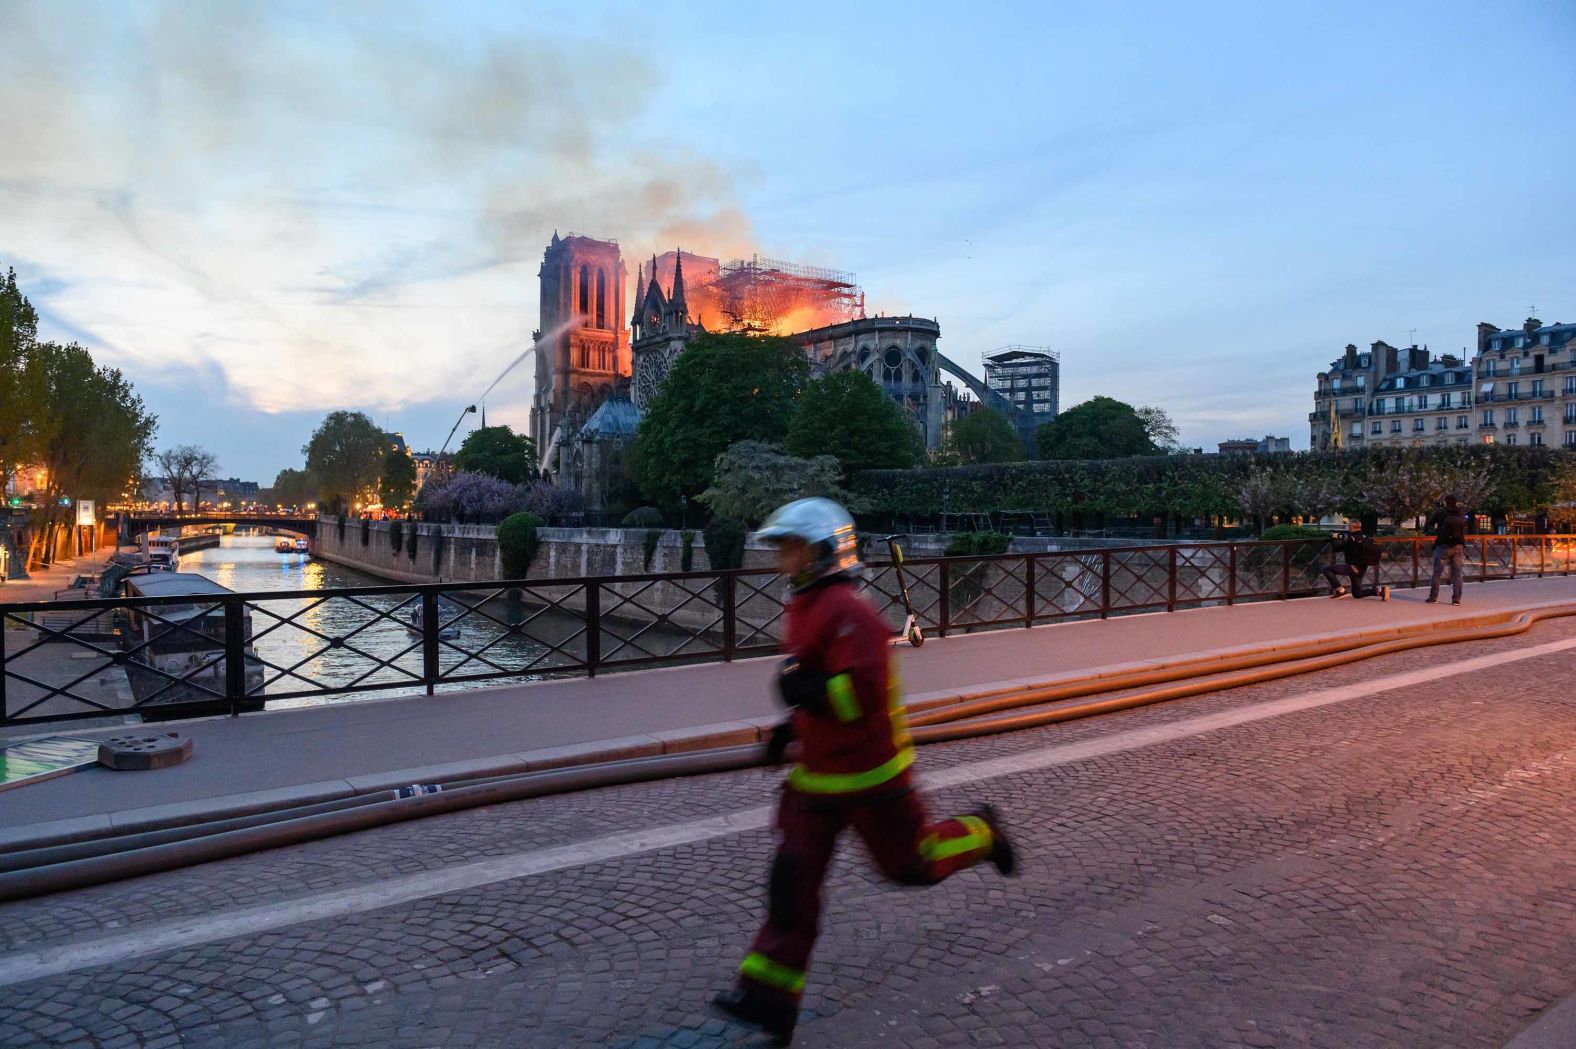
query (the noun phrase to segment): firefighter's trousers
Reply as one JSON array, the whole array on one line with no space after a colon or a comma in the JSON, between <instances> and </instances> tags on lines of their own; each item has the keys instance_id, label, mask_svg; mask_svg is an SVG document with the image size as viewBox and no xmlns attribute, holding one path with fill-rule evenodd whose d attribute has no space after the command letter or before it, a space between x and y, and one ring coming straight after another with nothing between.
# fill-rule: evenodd
<instances>
[{"instance_id":1,"label":"firefighter's trousers","mask_svg":"<svg viewBox=\"0 0 1576 1049\"><path fill-rule=\"evenodd\" d=\"M839 834L851 825L866 844L877 866L890 880L909 885L931 885L986 858L994 843L989 825L976 816L959 816L930 823L921 795L909 785L906 774L875 796L846 797L810 794L785 786L778 810L779 847L770 871L768 915L740 969L741 985L750 991L797 1004L819 927L822 886Z\"/></svg>"}]
</instances>

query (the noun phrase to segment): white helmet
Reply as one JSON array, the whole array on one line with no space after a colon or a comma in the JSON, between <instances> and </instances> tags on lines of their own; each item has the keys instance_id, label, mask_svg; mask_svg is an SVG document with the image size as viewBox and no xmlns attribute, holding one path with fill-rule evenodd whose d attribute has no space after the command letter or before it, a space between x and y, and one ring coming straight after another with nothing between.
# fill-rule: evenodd
<instances>
[{"instance_id":1,"label":"white helmet","mask_svg":"<svg viewBox=\"0 0 1576 1049\"><path fill-rule=\"evenodd\" d=\"M816 557L810 567L789 582L798 590L821 578L833 575L853 575L860 569L854 521L846 509L831 499L814 497L792 501L774 511L755 534L757 538L767 543L778 544L789 538L798 538L810 544Z\"/></svg>"}]
</instances>

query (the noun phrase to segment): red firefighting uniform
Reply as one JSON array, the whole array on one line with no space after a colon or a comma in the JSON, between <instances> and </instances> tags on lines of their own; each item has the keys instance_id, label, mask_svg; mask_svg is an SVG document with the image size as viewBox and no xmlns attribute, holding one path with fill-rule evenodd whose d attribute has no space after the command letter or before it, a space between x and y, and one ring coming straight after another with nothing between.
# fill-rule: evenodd
<instances>
[{"instance_id":1,"label":"red firefighting uniform","mask_svg":"<svg viewBox=\"0 0 1576 1049\"><path fill-rule=\"evenodd\" d=\"M797 1005L819 924L822 885L840 831L851 825L865 842L877 866L889 878L902 884L931 885L984 859L993 848L990 827L976 815L929 822L923 800L910 782L913 752L901 703L901 691L889 656L888 629L850 580L836 578L796 593L788 605L785 648L806 670L827 676L827 711L819 714L800 708L791 715L801 760L789 773L777 813L778 849L770 874L768 916L739 969L744 989Z\"/></svg>"}]
</instances>

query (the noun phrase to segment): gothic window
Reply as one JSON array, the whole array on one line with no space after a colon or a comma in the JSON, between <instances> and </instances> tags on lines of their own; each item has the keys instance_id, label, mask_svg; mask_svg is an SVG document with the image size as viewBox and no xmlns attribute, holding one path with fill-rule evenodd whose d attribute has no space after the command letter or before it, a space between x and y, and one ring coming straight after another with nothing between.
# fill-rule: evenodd
<instances>
[{"instance_id":1,"label":"gothic window","mask_svg":"<svg viewBox=\"0 0 1576 1049\"><path fill-rule=\"evenodd\" d=\"M897 347L890 347L885 352L882 359L882 382L899 385L903 380L903 355Z\"/></svg>"},{"instance_id":2,"label":"gothic window","mask_svg":"<svg viewBox=\"0 0 1576 1049\"><path fill-rule=\"evenodd\" d=\"M606 328L606 284L605 271L599 268L596 273L595 304L595 326L599 328Z\"/></svg>"},{"instance_id":3,"label":"gothic window","mask_svg":"<svg viewBox=\"0 0 1576 1049\"><path fill-rule=\"evenodd\" d=\"M578 312L582 315L589 315L590 278L588 265L581 265L579 272Z\"/></svg>"}]
</instances>

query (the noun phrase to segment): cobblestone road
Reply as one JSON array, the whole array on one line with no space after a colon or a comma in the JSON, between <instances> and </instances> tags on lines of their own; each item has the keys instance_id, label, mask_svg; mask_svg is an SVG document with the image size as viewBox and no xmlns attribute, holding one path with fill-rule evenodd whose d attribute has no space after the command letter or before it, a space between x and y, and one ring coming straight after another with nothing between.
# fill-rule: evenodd
<instances>
[{"instance_id":1,"label":"cobblestone road","mask_svg":"<svg viewBox=\"0 0 1576 1049\"><path fill-rule=\"evenodd\" d=\"M1435 649L1085 722L925 749L920 766L932 772L1070 742L1120 740L1148 727L1175 726L1178 738L936 792L940 810L993 798L1017 830L1025 871L1012 881L975 869L927 891L882 884L851 841L835 867L798 1045L813 1046L1501 1046L1576 987L1576 648L1372 696L1199 733L1190 720L1413 670L1576 637L1576 622L1558 621L1513 639ZM614 789L477 810L0 908L0 952L35 950L210 921L242 908L277 907L281 923L262 932L128 957L0 987L0 1046L735 1046L751 1039L705 1016L704 1000L726 984L761 910L770 835L756 829L293 925L285 917L300 898L352 885L394 885L417 873L755 808L770 801L779 774L755 771Z\"/></svg>"}]
</instances>

